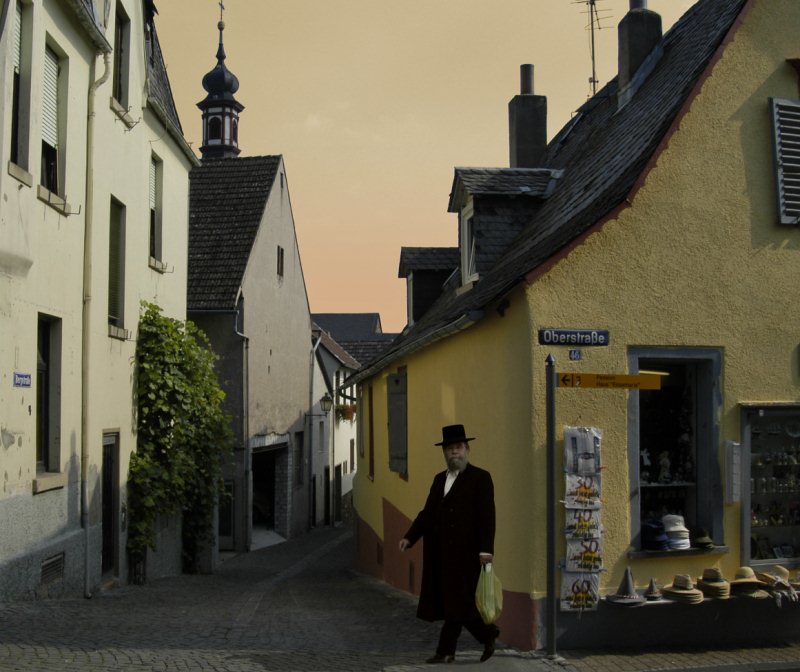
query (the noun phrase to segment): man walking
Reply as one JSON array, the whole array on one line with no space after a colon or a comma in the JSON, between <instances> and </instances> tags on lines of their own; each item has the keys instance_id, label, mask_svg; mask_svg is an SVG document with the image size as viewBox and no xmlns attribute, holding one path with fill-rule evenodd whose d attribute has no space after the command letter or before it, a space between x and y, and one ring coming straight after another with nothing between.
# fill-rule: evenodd
<instances>
[{"instance_id":1,"label":"man walking","mask_svg":"<svg viewBox=\"0 0 800 672\"><path fill-rule=\"evenodd\" d=\"M435 476L424 507L419 513L398 546L401 552L413 546L420 538L424 538L422 583L417 613L418 618L431 621L444 619L435 655L428 659L427 663L450 663L454 661L457 641L463 626L484 646L481 662L493 655L499 630L494 624L485 625L475 605L475 592L482 565L492 561L494 548L495 518L493 482L489 472L469 464L469 443L475 437L466 437L463 424L442 427L442 441L434 445L441 446L448 469Z\"/></svg>"}]
</instances>

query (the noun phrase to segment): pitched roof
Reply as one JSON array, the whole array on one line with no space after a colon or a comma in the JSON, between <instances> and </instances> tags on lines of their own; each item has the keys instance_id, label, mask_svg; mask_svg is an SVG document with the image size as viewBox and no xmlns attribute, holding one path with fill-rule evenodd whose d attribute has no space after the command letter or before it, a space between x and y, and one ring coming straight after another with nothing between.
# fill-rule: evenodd
<instances>
[{"instance_id":1,"label":"pitched roof","mask_svg":"<svg viewBox=\"0 0 800 672\"><path fill-rule=\"evenodd\" d=\"M742 9L747 0L699 0L660 41L660 55L650 74L626 105L618 107L616 78L583 105L572 120L549 143L543 163L548 168L564 171L552 195L531 210L531 218L514 241L469 291L458 294L453 291L445 293L424 316L396 340L382 356L355 376L355 382L365 379L396 359L469 326L482 317L482 311L521 282L527 274L541 266L622 203L632 189Z\"/></svg>"},{"instance_id":2,"label":"pitched roof","mask_svg":"<svg viewBox=\"0 0 800 672\"><path fill-rule=\"evenodd\" d=\"M549 198L556 186L557 180L562 177L564 171L545 168L472 168L456 167L448 212L458 212L467 194L518 196L524 196L536 198Z\"/></svg>"},{"instance_id":3,"label":"pitched roof","mask_svg":"<svg viewBox=\"0 0 800 672\"><path fill-rule=\"evenodd\" d=\"M346 341L339 344L359 362L359 368L370 364L376 358L389 348L398 334L390 333L384 334L377 334L371 340L351 341Z\"/></svg>"},{"instance_id":4,"label":"pitched roof","mask_svg":"<svg viewBox=\"0 0 800 672\"><path fill-rule=\"evenodd\" d=\"M423 270L438 271L451 271L459 266L459 247L401 247L398 277L408 277L410 272Z\"/></svg>"},{"instance_id":5,"label":"pitched roof","mask_svg":"<svg viewBox=\"0 0 800 672\"><path fill-rule=\"evenodd\" d=\"M376 334L381 334L382 330L379 313L313 313L312 318L321 328L329 333L337 342L368 340Z\"/></svg>"},{"instance_id":6,"label":"pitched roof","mask_svg":"<svg viewBox=\"0 0 800 672\"><path fill-rule=\"evenodd\" d=\"M262 156L215 159L206 159L190 172L188 310L235 310L239 290L254 242L278 168L282 160L282 156Z\"/></svg>"},{"instance_id":7,"label":"pitched roof","mask_svg":"<svg viewBox=\"0 0 800 672\"><path fill-rule=\"evenodd\" d=\"M103 53L112 53L112 48L106 36L105 31L100 18L96 14L96 9L93 0L68 0L68 3L76 14L79 22L86 31L93 43L95 47Z\"/></svg>"},{"instance_id":8,"label":"pitched roof","mask_svg":"<svg viewBox=\"0 0 800 672\"><path fill-rule=\"evenodd\" d=\"M321 346L323 347L344 366L354 370L360 368L360 363L343 347L326 332L320 328L318 324L313 324L314 336L319 335L321 340L320 341Z\"/></svg>"}]
</instances>

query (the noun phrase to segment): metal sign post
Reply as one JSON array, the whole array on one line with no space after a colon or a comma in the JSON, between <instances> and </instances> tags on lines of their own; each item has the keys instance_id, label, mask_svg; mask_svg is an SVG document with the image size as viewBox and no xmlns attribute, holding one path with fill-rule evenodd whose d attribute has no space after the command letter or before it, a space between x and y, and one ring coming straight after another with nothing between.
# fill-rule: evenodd
<instances>
[{"instance_id":1,"label":"metal sign post","mask_svg":"<svg viewBox=\"0 0 800 672\"><path fill-rule=\"evenodd\" d=\"M546 400L547 472L546 492L547 500L547 607L546 620L547 642L547 654L553 658L556 654L556 631L558 600L557 594L556 569L556 469L555 442L555 397L557 382L557 375L555 369L555 358L549 353L546 359Z\"/></svg>"}]
</instances>

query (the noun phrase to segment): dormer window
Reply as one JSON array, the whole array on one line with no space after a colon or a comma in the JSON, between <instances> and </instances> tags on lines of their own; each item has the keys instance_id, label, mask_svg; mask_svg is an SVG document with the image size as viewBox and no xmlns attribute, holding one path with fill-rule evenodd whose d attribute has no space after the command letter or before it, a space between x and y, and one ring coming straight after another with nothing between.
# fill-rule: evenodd
<instances>
[{"instance_id":1,"label":"dormer window","mask_svg":"<svg viewBox=\"0 0 800 672\"><path fill-rule=\"evenodd\" d=\"M460 234L460 248L462 276L462 285L466 285L477 280L478 276L476 257L477 252L476 247L475 222L474 221L472 200L462 210L460 216L461 229Z\"/></svg>"}]
</instances>

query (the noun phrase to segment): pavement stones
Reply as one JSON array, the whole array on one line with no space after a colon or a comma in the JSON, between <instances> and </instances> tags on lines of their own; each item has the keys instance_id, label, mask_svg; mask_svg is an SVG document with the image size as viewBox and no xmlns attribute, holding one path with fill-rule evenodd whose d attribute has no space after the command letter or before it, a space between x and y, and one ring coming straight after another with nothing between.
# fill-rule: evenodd
<instances>
[{"instance_id":1,"label":"pavement stones","mask_svg":"<svg viewBox=\"0 0 800 672\"><path fill-rule=\"evenodd\" d=\"M144 586L128 586L85 599L67 599L32 602L0 603L0 671L158 672L351 672L409 672L442 668L421 664L434 650L439 626L415 619L416 598L352 571L353 541L349 528L321 528L293 540L228 559L212 576L183 576L156 581ZM565 652L552 660L539 653L500 648L488 662L479 664L480 646L464 632L455 664L443 667L454 672L524 672L602 672L702 668L735 672L800 670L800 647L793 645L763 649L663 653Z\"/></svg>"}]
</instances>

